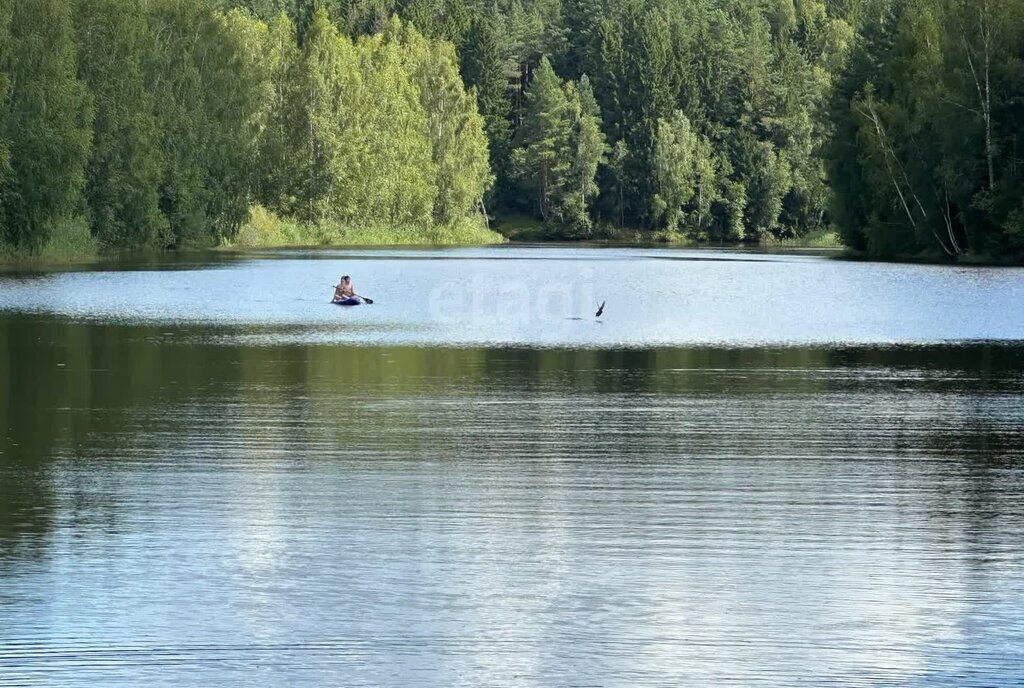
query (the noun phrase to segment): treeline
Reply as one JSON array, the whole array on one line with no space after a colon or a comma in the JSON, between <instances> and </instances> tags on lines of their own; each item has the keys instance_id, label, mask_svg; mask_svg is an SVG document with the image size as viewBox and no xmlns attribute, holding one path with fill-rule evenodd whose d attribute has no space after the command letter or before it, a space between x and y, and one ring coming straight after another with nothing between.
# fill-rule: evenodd
<instances>
[{"instance_id":1,"label":"treeline","mask_svg":"<svg viewBox=\"0 0 1024 688\"><path fill-rule=\"evenodd\" d=\"M854 33L851 3L812 0L416 0L234 0L261 17L286 11L301 28L313 5L326 7L345 32L353 36L379 30L395 12L429 35L455 44L466 85L475 88L485 125L496 183L489 197L492 210L530 214L545 221L559 237L588 237L604 225L684 234L694 240L730 240L801 235L826 227L828 196L820 150L822 130L816 118Z\"/></svg>"},{"instance_id":2,"label":"treeline","mask_svg":"<svg viewBox=\"0 0 1024 688\"><path fill-rule=\"evenodd\" d=\"M178 246L217 241L234 233L253 204L305 224L439 226L487 216L534 216L552 237L587 238L624 227L659 236L705 241L790 239L837 230L847 245L871 254L1024 257L1024 181L1017 141L1024 105L1024 0L31 0L0 0L0 210L7 242L30 246L67 217L84 217L104 246Z\"/></svg>"},{"instance_id":3,"label":"treeline","mask_svg":"<svg viewBox=\"0 0 1024 688\"><path fill-rule=\"evenodd\" d=\"M848 246L879 255L937 254L951 259L966 255L1017 261L1024 260L1024 81L1024 0L906 0L876 4L860 23L860 35L838 79L827 114L832 131L824 152L834 200L832 218Z\"/></svg>"},{"instance_id":4,"label":"treeline","mask_svg":"<svg viewBox=\"0 0 1024 688\"><path fill-rule=\"evenodd\" d=\"M385 22L378 34L354 39L340 32L324 11L312 12L302 27L301 44L294 23L283 13L268 23L242 10L222 11L206 0L0 0L0 223L4 243L26 253L37 250L56 232L73 232L82 224L103 249L169 248L210 245L233 236L254 203L304 223L343 226L385 225L416 230L465 222L476 210L492 181L483 124L473 95L463 87L453 46L424 36L396 18Z\"/></svg>"},{"instance_id":5,"label":"treeline","mask_svg":"<svg viewBox=\"0 0 1024 688\"><path fill-rule=\"evenodd\" d=\"M589 236L602 225L674 230L696 240L788 238L836 228L847 245L877 255L977 255L1018 260L1024 257L1024 193L1019 137L1024 99L1024 0L320 0L349 35L375 32L396 12L428 34L456 45L465 82L477 90L497 182L488 197L497 210L527 212L546 221L562 236ZM304 0L234 0L267 17L285 10L301 28L314 3Z\"/></svg>"}]
</instances>

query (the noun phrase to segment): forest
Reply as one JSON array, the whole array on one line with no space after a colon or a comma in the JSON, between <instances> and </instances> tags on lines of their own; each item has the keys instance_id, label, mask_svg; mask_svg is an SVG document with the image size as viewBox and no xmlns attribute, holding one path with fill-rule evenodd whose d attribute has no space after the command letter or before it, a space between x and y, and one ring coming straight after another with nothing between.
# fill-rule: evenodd
<instances>
[{"instance_id":1,"label":"forest","mask_svg":"<svg viewBox=\"0 0 1024 688\"><path fill-rule=\"evenodd\" d=\"M1024 259L1024 165L1017 138L1024 129L1024 0L30 0L0 0L0 240L10 251L35 252L56 241L108 251L214 246L261 231L282 241L346 242L364 235L398 243L486 240L488 219L529 218L551 239L617 238L703 242L776 242L834 232L854 251L877 257L1019 261Z\"/></svg>"}]
</instances>

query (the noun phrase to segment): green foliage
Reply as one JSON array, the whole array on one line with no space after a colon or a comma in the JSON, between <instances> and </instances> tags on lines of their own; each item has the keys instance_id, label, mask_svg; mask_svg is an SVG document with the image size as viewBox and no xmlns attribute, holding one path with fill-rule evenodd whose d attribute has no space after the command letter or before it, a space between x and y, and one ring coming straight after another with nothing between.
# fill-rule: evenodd
<instances>
[{"instance_id":1,"label":"green foliage","mask_svg":"<svg viewBox=\"0 0 1024 688\"><path fill-rule=\"evenodd\" d=\"M275 212L294 216L305 224L393 224L411 227L457 224L476 207L491 181L483 123L472 94L463 89L454 49L449 43L427 40L411 26L392 19L382 34L353 41L339 31L324 11L317 11L310 22L301 51L288 45L292 30L286 18L277 19L270 32L269 58L272 101L260 147L261 175L256 197Z\"/></svg>"},{"instance_id":2,"label":"green foliage","mask_svg":"<svg viewBox=\"0 0 1024 688\"><path fill-rule=\"evenodd\" d=\"M268 26L261 45L257 46L263 56L264 81L262 85L264 96L260 118L263 124L262 133L257 142L253 175L253 195L268 207L286 215L296 214L298 201L296 181L300 178L304 150L298 150L298 138L303 130L303 118L297 115L305 111L299 105L301 93L297 79L300 63L295 26L286 14L282 13L276 16Z\"/></svg>"},{"instance_id":3,"label":"green foliage","mask_svg":"<svg viewBox=\"0 0 1024 688\"><path fill-rule=\"evenodd\" d=\"M624 140L620 139L615 142L608 159L608 184L610 200L608 205L612 208L613 218L616 227L623 228L625 220L625 194L628 181L628 172L631 162L629 149Z\"/></svg>"},{"instance_id":4,"label":"green foliage","mask_svg":"<svg viewBox=\"0 0 1024 688\"><path fill-rule=\"evenodd\" d=\"M62 216L54 220L51 224L47 239L35 257L44 262L67 262L96 256L100 249L99 241L90 231L89 224L83 216Z\"/></svg>"},{"instance_id":5,"label":"green foliage","mask_svg":"<svg viewBox=\"0 0 1024 688\"><path fill-rule=\"evenodd\" d=\"M479 218L465 217L452 224L414 227L380 223L362 224L345 224L329 221L311 224L301 223L289 218L282 218L264 207L258 205L251 207L248 217L234 238L226 242L226 246L248 248L288 246L355 245L472 245L501 243L505 240L501 235L483 227Z\"/></svg>"},{"instance_id":6,"label":"green foliage","mask_svg":"<svg viewBox=\"0 0 1024 688\"><path fill-rule=\"evenodd\" d=\"M91 251L216 245L231 239L247 219L255 201L297 226L400 226L420 239L432 231L440 241L474 236L478 207L492 182L485 129L473 91L464 88L455 49L449 42L426 38L409 25L376 12L377 35L352 38L349 33L375 4L205 0L37 0L17 4L2 0L0 10L0 241L19 255L50 251L49 234L61 230L57 244ZM462 37L470 26L467 8L451 1L441 11L443 34ZM89 228L90 241L81 241L82 226Z\"/></svg>"},{"instance_id":7,"label":"green foliage","mask_svg":"<svg viewBox=\"0 0 1024 688\"><path fill-rule=\"evenodd\" d=\"M163 168L153 96L146 79L145 68L152 56L149 48L153 40L140 0L76 0L74 4L75 29L78 45L78 74L93 93L94 112L92 146L86 172L85 198L92 232L103 246L137 249L162 246L167 243L167 222L158 208L157 187Z\"/></svg>"},{"instance_id":8,"label":"green foliage","mask_svg":"<svg viewBox=\"0 0 1024 688\"><path fill-rule=\"evenodd\" d=\"M657 191L653 200L652 219L667 230L684 232L691 240L730 240L740 238L732 221L716 231L713 226L716 205L728 213L728 195L734 183L729 180L729 164L716 157L711 142L704 136L695 131L690 121L682 111L676 110L671 121L660 120L655 152L655 182Z\"/></svg>"},{"instance_id":9,"label":"green foliage","mask_svg":"<svg viewBox=\"0 0 1024 688\"><path fill-rule=\"evenodd\" d=\"M485 205L500 217L529 211L550 237L591 238L612 225L647 238L796 242L836 230L846 245L873 254L1024 257L1024 168L1019 159L1024 73L1024 0L337 0L0 0L0 233L17 251L40 251L54 230L86 224L101 248L168 248L229 242L258 203L287 226L345 228L324 237L338 241L357 227L401 227L393 239L478 225Z\"/></svg>"},{"instance_id":10,"label":"green foliage","mask_svg":"<svg viewBox=\"0 0 1024 688\"><path fill-rule=\"evenodd\" d=\"M588 204L599 191L595 181L596 172L605 155L605 140L600 128L600 114L588 80L584 75L578 86L572 82L562 83L545 57L535 72L533 81L526 92L527 105L525 119L513 157L521 189L533 198L540 216L546 221L558 224L568 237L581 237L589 235L592 225Z\"/></svg>"},{"instance_id":11,"label":"green foliage","mask_svg":"<svg viewBox=\"0 0 1024 688\"><path fill-rule=\"evenodd\" d=\"M560 69L567 77L575 79L587 74L594 74L598 72L602 37L601 32L602 21L608 13L603 0L566 0L563 4L563 17L566 29L566 49L558 63Z\"/></svg>"},{"instance_id":12,"label":"green foliage","mask_svg":"<svg viewBox=\"0 0 1024 688\"><path fill-rule=\"evenodd\" d=\"M225 15L215 11L203 0L164 0L149 5L152 34L156 37L152 65L153 91L165 167L158 190L160 207L169 224L168 247L208 245L232 234L245 217L261 111L259 55L251 35L257 22L236 13Z\"/></svg>"},{"instance_id":13,"label":"green foliage","mask_svg":"<svg viewBox=\"0 0 1024 688\"><path fill-rule=\"evenodd\" d=\"M272 211L261 205L254 205L249 210L249 214L234 237L230 240L229 245L238 247L251 248L286 246L314 245L320 243L310 230L294 221L283 219Z\"/></svg>"},{"instance_id":14,"label":"green foliage","mask_svg":"<svg viewBox=\"0 0 1024 688\"><path fill-rule=\"evenodd\" d=\"M590 234L592 227L590 204L600 190L595 178L599 167L604 162L607 147L605 137L601 130L600 110L592 91L588 77L584 74L577 85L570 81L565 85L569 134L565 154L568 158L567 179L563 189L564 195L559 204L559 221L575 237L584 237Z\"/></svg>"},{"instance_id":15,"label":"green foliage","mask_svg":"<svg viewBox=\"0 0 1024 688\"><path fill-rule=\"evenodd\" d=\"M654 157L657 192L653 197L652 219L669 230L679 229L684 216L684 210L695 194L695 174L698 139L689 121L681 111L676 111L671 122L660 119Z\"/></svg>"},{"instance_id":16,"label":"green foliage","mask_svg":"<svg viewBox=\"0 0 1024 688\"><path fill-rule=\"evenodd\" d=\"M540 217L547 221L553 216L555 197L564 181L568 166L564 152L569 136L567 116L568 104L562 85L547 59L543 58L525 95L527 106L524 122L518 133L519 145L512 156L522 190L533 197L536 210Z\"/></svg>"},{"instance_id":17,"label":"green foliage","mask_svg":"<svg viewBox=\"0 0 1024 688\"><path fill-rule=\"evenodd\" d=\"M510 174L509 165L511 138L510 126L511 104L508 98L508 81L505 71L505 61L501 54L498 34L494 20L488 17L478 17L469 30L460 52L461 73L466 85L476 90L478 106L484 121L484 130L487 137L491 167L500 179L508 179Z\"/></svg>"},{"instance_id":18,"label":"green foliage","mask_svg":"<svg viewBox=\"0 0 1024 688\"><path fill-rule=\"evenodd\" d=\"M557 171L551 152L556 137L537 137L537 109L527 95L540 79L550 79L541 66L545 57L559 77L573 79L588 76L601 112L600 127L607 140L616 142L606 165L596 173L598 192L590 197L589 219L621 226L659 227L677 223L690 237L721 240L757 237L766 232L777 238L817 231L826 224L827 189L824 182L819 115L837 69L843 64L852 41L853 6L816 0L749 3L744 0L568 0L555 10L545 0L500 2L483 10L497 15L474 23L462 47L463 75L471 83L482 83L489 72L495 95L504 89L506 104L483 109L497 114L491 140L494 151L510 126L517 146L516 165L495 164L498 189L517 186L519 193L499 196L500 210L532 208L539 218L565 225L565 234L574 234L578 213L556 218L544 188L550 183L548 173ZM672 121L676 111L682 112L701 146L692 170L668 170L665 147L658 149L662 122ZM700 173L693 206L685 209L664 196L669 178ZM486 53L504 55L504 66L491 57L483 68L478 43L489 46ZM486 28L492 24L500 28L493 37ZM676 207L668 218L666 202Z\"/></svg>"},{"instance_id":19,"label":"green foliage","mask_svg":"<svg viewBox=\"0 0 1024 688\"><path fill-rule=\"evenodd\" d=\"M760 243L765 246L784 248L798 248L831 249L843 248L843 244L839 236L836 232L826 229L822 229L799 237L780 239L772 235L761 236Z\"/></svg>"},{"instance_id":20,"label":"green foliage","mask_svg":"<svg viewBox=\"0 0 1024 688\"><path fill-rule=\"evenodd\" d=\"M7 243L19 250L33 250L45 244L53 222L77 210L85 177L85 163L89 152L92 115L91 98L86 86L76 77L75 64L76 59L69 4L62 0L34 0L30 2L13 2L7 9L10 18L8 39L0 46L0 72L6 75L6 96L0 121L0 138L8 152L7 172L0 183L0 221Z\"/></svg>"},{"instance_id":21,"label":"green foliage","mask_svg":"<svg viewBox=\"0 0 1024 688\"><path fill-rule=\"evenodd\" d=\"M1020 230L1021 193L1024 177L1017 150L1022 123L1020 103L1024 58L1019 49L1024 39L1024 4L1016 0L915 0L884 5L871 23L865 25L839 78L830 110L832 129L826 156L835 202L835 220L847 245L884 256L930 254L955 259L973 254L1024 259Z\"/></svg>"},{"instance_id":22,"label":"green foliage","mask_svg":"<svg viewBox=\"0 0 1024 688\"><path fill-rule=\"evenodd\" d=\"M364 121L360 122L363 138L359 151L348 168L357 174L349 183L349 202L354 211L343 220L366 223L382 222L397 225L424 227L431 225L434 203L438 193L439 173L433 159L433 143L428 128L431 122L420 101L420 90L410 77L402 46L381 36L361 40L359 45L361 74L366 101L355 108L355 112L364 113Z\"/></svg>"},{"instance_id":23,"label":"green foliage","mask_svg":"<svg viewBox=\"0 0 1024 688\"><path fill-rule=\"evenodd\" d=\"M650 210L653 206L654 185L652 176L658 121L670 117L678 96L678 74L672 68L673 50L666 14L640 0L628 0L618 17L606 19L601 26L601 50L597 83L598 98L604 112L609 115L611 126L605 126L614 138L624 140L631 154L628 161L625 196L627 200L625 211L631 221L646 224L650 221Z\"/></svg>"},{"instance_id":24,"label":"green foliage","mask_svg":"<svg viewBox=\"0 0 1024 688\"><path fill-rule=\"evenodd\" d=\"M10 2L0 2L0 188L2 188L11 173L9 143L6 139L7 129L5 122L8 115L9 79L7 72L10 68L10 57L7 52L10 48L10 24L13 7ZM3 215L0 215L0 237L5 236Z\"/></svg>"},{"instance_id":25,"label":"green foliage","mask_svg":"<svg viewBox=\"0 0 1024 688\"><path fill-rule=\"evenodd\" d=\"M465 216L468 210L481 201L492 180L490 171L484 118L479 113L474 94L466 91L459 74L458 58L451 43L427 40L410 25L403 26L398 20L394 20L384 38L386 46L397 51L407 65L408 75L418 94L419 104L426 118L424 131L430 147L436 186L432 212L434 225L453 225Z\"/></svg>"}]
</instances>

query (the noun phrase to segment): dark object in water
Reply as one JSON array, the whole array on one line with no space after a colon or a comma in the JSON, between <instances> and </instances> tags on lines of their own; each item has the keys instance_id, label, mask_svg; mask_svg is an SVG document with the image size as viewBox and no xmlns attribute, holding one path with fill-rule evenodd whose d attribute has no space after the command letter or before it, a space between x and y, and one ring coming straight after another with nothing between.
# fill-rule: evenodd
<instances>
[{"instance_id":1,"label":"dark object in water","mask_svg":"<svg viewBox=\"0 0 1024 688\"><path fill-rule=\"evenodd\" d=\"M362 298L357 296L353 296L344 299L331 301L335 305L346 306L355 306L362 305L366 302Z\"/></svg>"},{"instance_id":2,"label":"dark object in water","mask_svg":"<svg viewBox=\"0 0 1024 688\"><path fill-rule=\"evenodd\" d=\"M606 301L603 301L600 306L596 313L595 317L601 317L604 311L605 307Z\"/></svg>"}]
</instances>

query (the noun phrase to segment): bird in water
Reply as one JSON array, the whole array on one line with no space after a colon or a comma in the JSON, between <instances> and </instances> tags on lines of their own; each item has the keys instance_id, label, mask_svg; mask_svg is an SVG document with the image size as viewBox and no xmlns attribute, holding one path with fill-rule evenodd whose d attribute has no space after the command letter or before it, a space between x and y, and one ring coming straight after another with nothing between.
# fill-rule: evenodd
<instances>
[{"instance_id":1,"label":"bird in water","mask_svg":"<svg viewBox=\"0 0 1024 688\"><path fill-rule=\"evenodd\" d=\"M600 318L604 312L606 301L603 301L599 307L596 313L595 317L596 317Z\"/></svg>"}]
</instances>

